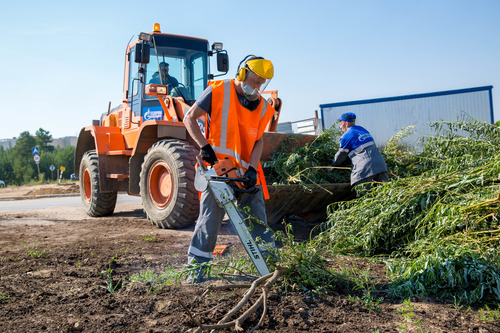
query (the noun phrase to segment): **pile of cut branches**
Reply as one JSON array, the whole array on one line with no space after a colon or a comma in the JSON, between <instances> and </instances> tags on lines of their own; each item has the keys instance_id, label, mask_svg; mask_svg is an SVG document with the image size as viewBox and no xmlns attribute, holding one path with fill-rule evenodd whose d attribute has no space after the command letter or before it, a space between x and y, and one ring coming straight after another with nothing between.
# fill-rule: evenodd
<instances>
[{"instance_id":1,"label":"pile of cut branches","mask_svg":"<svg viewBox=\"0 0 500 333\"><path fill-rule=\"evenodd\" d=\"M376 187L367 195L354 201L337 203L329 206L329 219L322 227L323 233L311 242L312 247L328 248L331 253L345 253L369 256L378 255L390 255L389 270L395 280L392 286L394 293L401 296L436 294L453 297L459 302L469 304L481 301L500 301L500 258L498 250L500 243L500 130L492 125L472 119L462 121L432 123L437 135L422 138L423 149L421 153L401 151L405 155L399 167L399 174L412 176L395 179L385 185ZM397 151L384 151L391 162L398 162ZM398 145L387 145L387 150Z\"/></svg>"},{"instance_id":2,"label":"pile of cut branches","mask_svg":"<svg viewBox=\"0 0 500 333\"><path fill-rule=\"evenodd\" d=\"M339 139L343 133L336 127L325 131L311 142L305 145L299 146L294 145L295 139L293 135L282 142L274 152L269 162L264 166L268 171L266 178L269 184L313 184L342 183L349 182L350 176L350 170L329 167L332 160L339 147Z\"/></svg>"}]
</instances>

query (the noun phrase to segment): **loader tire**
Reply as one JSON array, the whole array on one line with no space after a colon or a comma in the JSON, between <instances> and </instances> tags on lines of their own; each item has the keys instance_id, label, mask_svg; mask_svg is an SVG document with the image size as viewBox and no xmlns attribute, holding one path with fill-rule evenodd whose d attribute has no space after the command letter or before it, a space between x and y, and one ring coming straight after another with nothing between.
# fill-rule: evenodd
<instances>
[{"instance_id":1,"label":"loader tire","mask_svg":"<svg viewBox=\"0 0 500 333\"><path fill-rule=\"evenodd\" d=\"M198 152L194 147L182 140L170 139L157 142L148 150L141 168L140 179L140 193L144 209L152 224L160 228L167 228L174 229L187 227L196 221L199 211L199 205L198 194L194 187L195 163Z\"/></svg>"},{"instance_id":2,"label":"loader tire","mask_svg":"<svg viewBox=\"0 0 500 333\"><path fill-rule=\"evenodd\" d=\"M98 217L111 215L114 211L117 199L117 192L100 192L99 179L99 173L98 156L95 150L90 150L83 155L80 166L79 175L80 195L85 210L88 215L92 217Z\"/></svg>"}]
</instances>

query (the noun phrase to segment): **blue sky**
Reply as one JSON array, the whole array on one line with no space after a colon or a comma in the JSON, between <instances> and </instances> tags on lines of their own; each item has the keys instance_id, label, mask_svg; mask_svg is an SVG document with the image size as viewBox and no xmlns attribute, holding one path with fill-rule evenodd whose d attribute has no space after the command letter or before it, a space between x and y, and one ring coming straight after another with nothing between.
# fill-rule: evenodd
<instances>
[{"instance_id":1,"label":"blue sky","mask_svg":"<svg viewBox=\"0 0 500 333\"><path fill-rule=\"evenodd\" d=\"M54 138L74 135L107 110L109 101L115 106L121 103L123 83L124 53L128 41L142 32L150 32L155 22L160 23L162 32L205 38L212 42L223 42L230 59L230 71L227 77L233 77L239 62L248 54L261 55L273 61L276 74L267 89L277 89L283 101L281 121L292 121L313 117L320 104L423 93L492 85L495 121L500 120L500 0L463 1L459 0L385 1L368 0L324 1L224 1L220 0L204 1L92 1L83 2L57 1L13 1L2 5L0 67L2 78L0 82L0 139L15 137L26 130L33 134L40 127L50 132Z\"/></svg>"}]
</instances>

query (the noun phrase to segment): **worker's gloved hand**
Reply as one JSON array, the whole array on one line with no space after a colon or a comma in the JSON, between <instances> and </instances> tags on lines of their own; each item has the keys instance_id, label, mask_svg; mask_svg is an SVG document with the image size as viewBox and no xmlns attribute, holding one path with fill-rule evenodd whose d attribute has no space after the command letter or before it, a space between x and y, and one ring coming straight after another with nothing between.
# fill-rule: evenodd
<instances>
[{"instance_id":1,"label":"worker's gloved hand","mask_svg":"<svg viewBox=\"0 0 500 333\"><path fill-rule=\"evenodd\" d=\"M214 165L218 160L216 155L213 149L210 144L206 144L208 145L203 146L200 151L200 156L203 160L212 165Z\"/></svg>"},{"instance_id":2,"label":"worker's gloved hand","mask_svg":"<svg viewBox=\"0 0 500 333\"><path fill-rule=\"evenodd\" d=\"M247 189L251 188L255 186L257 182L257 171L251 166L250 166L245 173L243 177L247 179L247 181L243 182Z\"/></svg>"}]
</instances>

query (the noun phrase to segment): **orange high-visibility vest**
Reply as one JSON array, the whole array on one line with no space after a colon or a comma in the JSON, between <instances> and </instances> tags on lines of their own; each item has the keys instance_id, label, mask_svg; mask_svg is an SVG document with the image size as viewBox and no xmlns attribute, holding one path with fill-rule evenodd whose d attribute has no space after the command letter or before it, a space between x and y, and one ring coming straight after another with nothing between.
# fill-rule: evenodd
<instances>
[{"instance_id":1,"label":"orange high-visibility vest","mask_svg":"<svg viewBox=\"0 0 500 333\"><path fill-rule=\"evenodd\" d=\"M239 170L240 178L248 168L251 155L255 142L261 138L267 125L274 114L275 110L264 98L261 98L260 104L255 110L251 111L240 104L236 91L233 78L232 80L211 81L212 89L212 100L210 122L207 141L212 145L218 159L228 158L234 160ZM266 199L268 195L262 168L259 162L258 170L259 182L262 186Z\"/></svg>"}]
</instances>

